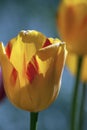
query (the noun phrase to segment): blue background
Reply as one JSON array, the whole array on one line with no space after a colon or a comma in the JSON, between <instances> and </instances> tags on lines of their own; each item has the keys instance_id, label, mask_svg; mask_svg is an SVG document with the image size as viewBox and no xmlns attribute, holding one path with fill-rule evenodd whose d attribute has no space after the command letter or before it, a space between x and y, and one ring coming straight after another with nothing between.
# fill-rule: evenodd
<instances>
[{"instance_id":1,"label":"blue background","mask_svg":"<svg viewBox=\"0 0 87 130\"><path fill-rule=\"evenodd\" d=\"M14 37L18 34L20 30L37 30L45 34L46 36L51 37L58 37L58 33L56 27L56 12L58 5L59 1L57 0L9 0L1 0L0 3L0 41L3 41L5 45L10 39ZM39 119L38 126L38 130L69 130L70 126L71 111L73 88L74 80L75 80L73 76L69 73L68 69L65 67L63 74L61 89L58 97L54 103L47 109L39 113ZM30 113L16 108L9 102L7 98L2 102L0 104L0 130L29 130L29 125L30 120L29 115ZM86 104L84 109L85 115L84 130L86 130L87 124L87 104ZM79 106L79 101L78 104Z\"/></svg>"}]
</instances>

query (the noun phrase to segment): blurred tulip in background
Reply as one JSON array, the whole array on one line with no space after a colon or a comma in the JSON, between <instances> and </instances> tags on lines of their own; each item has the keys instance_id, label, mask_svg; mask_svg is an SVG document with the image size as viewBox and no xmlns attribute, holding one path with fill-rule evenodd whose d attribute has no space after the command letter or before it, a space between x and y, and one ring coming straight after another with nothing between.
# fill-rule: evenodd
<instances>
[{"instance_id":1,"label":"blurred tulip in background","mask_svg":"<svg viewBox=\"0 0 87 130\"><path fill-rule=\"evenodd\" d=\"M67 0L63 0L60 4L59 9L58 7L57 20L57 25L59 32L60 37L66 42L67 46L67 50L70 52L75 53L79 55L83 55L87 54L87 1L85 0L70 0L72 1Z\"/></svg>"}]
</instances>

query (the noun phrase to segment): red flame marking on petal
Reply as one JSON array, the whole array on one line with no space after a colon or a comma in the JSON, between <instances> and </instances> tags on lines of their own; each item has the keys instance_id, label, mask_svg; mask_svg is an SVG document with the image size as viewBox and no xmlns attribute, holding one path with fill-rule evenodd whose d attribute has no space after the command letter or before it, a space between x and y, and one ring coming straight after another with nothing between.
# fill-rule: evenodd
<instances>
[{"instance_id":1,"label":"red flame marking on petal","mask_svg":"<svg viewBox=\"0 0 87 130\"><path fill-rule=\"evenodd\" d=\"M22 75L25 76L26 74L26 56L24 52L23 61L23 68Z\"/></svg>"},{"instance_id":2,"label":"red flame marking on petal","mask_svg":"<svg viewBox=\"0 0 87 130\"><path fill-rule=\"evenodd\" d=\"M29 62L27 66L27 70L26 73L30 82L31 84L32 82L34 79L34 78L38 73L39 68L38 63L35 57L35 55L30 62Z\"/></svg>"},{"instance_id":3,"label":"red flame marking on petal","mask_svg":"<svg viewBox=\"0 0 87 130\"><path fill-rule=\"evenodd\" d=\"M27 72L26 72L29 80L30 82L31 83L32 83L32 79L33 81L35 74L36 76L37 72L34 67L32 63L30 62L27 67Z\"/></svg>"},{"instance_id":4,"label":"red flame marking on petal","mask_svg":"<svg viewBox=\"0 0 87 130\"><path fill-rule=\"evenodd\" d=\"M83 20L81 25L81 29L84 29L87 25L87 15Z\"/></svg>"},{"instance_id":5,"label":"red flame marking on petal","mask_svg":"<svg viewBox=\"0 0 87 130\"><path fill-rule=\"evenodd\" d=\"M46 39L46 40L42 48L46 47L47 46L51 45L50 41L48 40L50 39Z\"/></svg>"},{"instance_id":6,"label":"red flame marking on petal","mask_svg":"<svg viewBox=\"0 0 87 130\"><path fill-rule=\"evenodd\" d=\"M11 52L11 48L10 43L8 43L5 50L8 57L9 58L10 58Z\"/></svg>"},{"instance_id":7,"label":"red flame marking on petal","mask_svg":"<svg viewBox=\"0 0 87 130\"><path fill-rule=\"evenodd\" d=\"M17 78L18 73L17 72L15 68L13 68L11 75L11 81L13 85L15 85Z\"/></svg>"}]
</instances>

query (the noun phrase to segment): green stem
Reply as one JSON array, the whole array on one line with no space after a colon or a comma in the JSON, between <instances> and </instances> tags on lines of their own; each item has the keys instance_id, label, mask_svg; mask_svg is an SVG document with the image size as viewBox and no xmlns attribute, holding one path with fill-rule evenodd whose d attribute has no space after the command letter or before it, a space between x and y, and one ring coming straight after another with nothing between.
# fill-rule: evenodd
<instances>
[{"instance_id":1,"label":"green stem","mask_svg":"<svg viewBox=\"0 0 87 130\"><path fill-rule=\"evenodd\" d=\"M30 115L30 130L36 130L37 128L38 115L38 111L37 113L31 112Z\"/></svg>"},{"instance_id":2,"label":"green stem","mask_svg":"<svg viewBox=\"0 0 87 130\"><path fill-rule=\"evenodd\" d=\"M82 90L82 97L81 102L80 113L79 122L79 126L78 130L83 130L83 124L84 118L83 120L84 116L84 108L86 97L86 83L83 83Z\"/></svg>"},{"instance_id":3,"label":"green stem","mask_svg":"<svg viewBox=\"0 0 87 130\"><path fill-rule=\"evenodd\" d=\"M72 111L71 115L72 113L71 118L71 130L75 130L76 114L77 102L78 89L79 87L80 75L82 62L82 57L79 56L78 60L77 69L76 79L75 84L74 92L72 106Z\"/></svg>"}]
</instances>

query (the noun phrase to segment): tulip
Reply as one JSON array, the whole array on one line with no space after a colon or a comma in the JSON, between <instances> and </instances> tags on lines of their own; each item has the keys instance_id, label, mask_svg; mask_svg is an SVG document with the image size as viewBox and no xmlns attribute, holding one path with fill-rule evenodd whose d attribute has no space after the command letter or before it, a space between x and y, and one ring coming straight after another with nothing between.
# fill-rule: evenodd
<instances>
[{"instance_id":1,"label":"tulip","mask_svg":"<svg viewBox=\"0 0 87 130\"><path fill-rule=\"evenodd\" d=\"M69 52L67 58L66 63L68 67L68 68L72 74L76 75L75 83L74 87L74 91L72 105L71 125L71 130L75 130L76 126L76 124L77 116L76 118L77 106L79 104L77 104L79 97L79 88L80 78L83 82L82 93L81 101L80 105L81 104L79 112L80 112L78 121L78 125L80 126L76 127L80 130L82 130L83 124L82 119L83 121L83 117L82 115L84 111L84 106L86 98L86 94L85 92L86 88L87 76L86 71L87 65L86 61L87 63L87 0L62 0L62 1L59 7L57 15L57 26L60 36L66 43L66 47L68 51Z\"/></svg>"},{"instance_id":2,"label":"tulip","mask_svg":"<svg viewBox=\"0 0 87 130\"><path fill-rule=\"evenodd\" d=\"M37 112L46 109L56 98L59 92L62 75L66 54L65 44L63 43L58 39L48 38L40 32L32 30L27 30L29 31L21 31L18 35L18 36L10 40L6 46L5 48L3 44L4 43L0 43L0 62L2 69L4 85L7 96L9 99L15 106L25 110L33 112Z\"/></svg>"},{"instance_id":3,"label":"tulip","mask_svg":"<svg viewBox=\"0 0 87 130\"><path fill-rule=\"evenodd\" d=\"M59 32L60 36L66 43L66 47L69 52L78 54L79 55L83 55L87 54L87 0L63 0L60 5L58 10L57 21L57 25Z\"/></svg>"}]
</instances>

